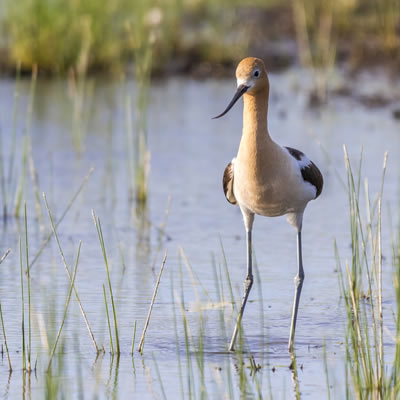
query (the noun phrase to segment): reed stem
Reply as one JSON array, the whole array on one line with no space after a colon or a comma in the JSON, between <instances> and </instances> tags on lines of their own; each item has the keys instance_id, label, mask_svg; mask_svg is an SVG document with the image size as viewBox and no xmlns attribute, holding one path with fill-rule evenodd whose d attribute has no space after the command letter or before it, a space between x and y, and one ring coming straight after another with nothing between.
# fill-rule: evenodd
<instances>
[{"instance_id":1,"label":"reed stem","mask_svg":"<svg viewBox=\"0 0 400 400\"><path fill-rule=\"evenodd\" d=\"M9 247L0 259L0 264L5 260L11 251L11 247L10 249Z\"/></svg>"},{"instance_id":2,"label":"reed stem","mask_svg":"<svg viewBox=\"0 0 400 400\"><path fill-rule=\"evenodd\" d=\"M161 266L153 293L153 294L150 306L148 312L145 324L143 330L142 334L138 348L138 352L143 354L144 342L146 333L149 323L151 314L155 300L160 282L161 278L163 272L167 257L167 251L166 249L164 256Z\"/></svg>"},{"instance_id":3,"label":"reed stem","mask_svg":"<svg viewBox=\"0 0 400 400\"><path fill-rule=\"evenodd\" d=\"M26 260L27 272L28 294L28 345L27 352L28 358L27 371L30 372L31 370L31 314L31 290L30 283L31 283L29 267L29 255L28 238L27 219L27 215L26 202L24 205L24 212L25 234L25 244Z\"/></svg>"},{"instance_id":4,"label":"reed stem","mask_svg":"<svg viewBox=\"0 0 400 400\"><path fill-rule=\"evenodd\" d=\"M24 313L25 315L24 306L24 293L23 274L23 270L22 263L23 265L22 256L22 247L21 238L19 239L20 261L20 272L21 294L21 315L22 313L21 319L22 341L22 363L23 371L27 370L26 369L26 358L25 333L25 322Z\"/></svg>"},{"instance_id":5,"label":"reed stem","mask_svg":"<svg viewBox=\"0 0 400 400\"><path fill-rule=\"evenodd\" d=\"M105 246L101 225L99 217L98 219L92 209L92 214L98 235L99 240L106 268L107 278L110 295L114 322L115 339L116 345L116 354L119 355L120 353L120 347L118 331L118 326L117 319L116 310L113 293L112 288L110 275L108 261Z\"/></svg>"},{"instance_id":6,"label":"reed stem","mask_svg":"<svg viewBox=\"0 0 400 400\"><path fill-rule=\"evenodd\" d=\"M6 350L8 361L9 368L9 372L12 372L12 368L10 356L8 347L6 334L5 330L4 319L3 321L2 307L0 302L0 315L2 327L3 335L4 339L4 343Z\"/></svg>"},{"instance_id":7,"label":"reed stem","mask_svg":"<svg viewBox=\"0 0 400 400\"><path fill-rule=\"evenodd\" d=\"M111 354L114 355L114 347L113 343L111 326L108 308L107 298L106 293L105 286L103 283L103 291L105 306L107 320L109 335L110 342L110 346Z\"/></svg>"},{"instance_id":8,"label":"reed stem","mask_svg":"<svg viewBox=\"0 0 400 400\"><path fill-rule=\"evenodd\" d=\"M137 321L135 320L134 324L133 335L132 342L131 351L131 355L135 354L134 353L134 348L136 335L136 331Z\"/></svg>"},{"instance_id":9,"label":"reed stem","mask_svg":"<svg viewBox=\"0 0 400 400\"><path fill-rule=\"evenodd\" d=\"M60 224L63 220L71 208L75 201L78 196L86 185L90 177L94 170L94 167L90 168L88 173L77 190L72 197L67 206L63 212L60 217L54 225L56 230ZM31 270L38 259L49 242L53 235L53 229L42 243L39 249L29 266Z\"/></svg>"},{"instance_id":10,"label":"reed stem","mask_svg":"<svg viewBox=\"0 0 400 400\"><path fill-rule=\"evenodd\" d=\"M78 302L81 313L84 319L90 336L97 353L101 350L98 347L93 333L90 327L86 314L84 310L81 302L76 288L72 281L72 277L70 272L66 261L64 255L57 233L56 229L51 212L48 205L47 199L45 193L43 193L43 196L46 207L50 221L53 233L58 246L59 250L66 272L71 283L74 291L75 296Z\"/></svg>"},{"instance_id":11,"label":"reed stem","mask_svg":"<svg viewBox=\"0 0 400 400\"><path fill-rule=\"evenodd\" d=\"M72 279L69 290L66 302L65 304L63 316L61 324L57 333L56 339L52 349L50 357L47 368L47 372L49 372L59 339L66 319L70 301L71 296L75 280L78 265L79 261L80 253L82 242L80 241L79 243L77 256L73 273Z\"/></svg>"}]
</instances>

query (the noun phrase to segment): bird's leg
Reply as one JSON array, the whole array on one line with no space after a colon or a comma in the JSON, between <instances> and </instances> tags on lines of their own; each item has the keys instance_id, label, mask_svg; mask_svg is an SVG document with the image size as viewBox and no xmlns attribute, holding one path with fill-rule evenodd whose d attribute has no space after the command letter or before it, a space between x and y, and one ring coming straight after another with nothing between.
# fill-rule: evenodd
<instances>
[{"instance_id":1,"label":"bird's leg","mask_svg":"<svg viewBox=\"0 0 400 400\"><path fill-rule=\"evenodd\" d=\"M289 342L288 346L289 352L293 352L295 331L297 315L300 298L302 288L304 279L304 272L302 260L301 230L299 230L297 234L297 251L298 269L298 273L295 278L295 288L294 301L292 313L291 326L290 333Z\"/></svg>"},{"instance_id":2,"label":"bird's leg","mask_svg":"<svg viewBox=\"0 0 400 400\"><path fill-rule=\"evenodd\" d=\"M244 282L244 292L240 309L235 327L229 347L229 351L233 351L236 339L241 322L242 317L246 304L251 288L253 284L252 263L252 247L251 234L251 230L247 230L247 276Z\"/></svg>"}]
</instances>

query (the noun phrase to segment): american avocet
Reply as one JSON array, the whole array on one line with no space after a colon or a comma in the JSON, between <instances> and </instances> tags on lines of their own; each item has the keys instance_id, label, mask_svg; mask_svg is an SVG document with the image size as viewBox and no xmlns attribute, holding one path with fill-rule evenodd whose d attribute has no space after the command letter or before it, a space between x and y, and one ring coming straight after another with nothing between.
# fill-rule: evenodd
<instances>
[{"instance_id":1,"label":"american avocet","mask_svg":"<svg viewBox=\"0 0 400 400\"><path fill-rule=\"evenodd\" d=\"M297 249L298 273L295 278L295 290L289 339L289 351L293 351L296 322L299 303L304 277L302 257L301 235L303 215L307 203L320 195L323 185L323 177L316 165L301 151L288 147L282 147L271 139L268 131L267 118L269 91L269 82L265 66L262 60L250 57L242 60L236 69L237 87L236 93L224 112L213 118L220 118L228 112L240 97L244 97L243 126L242 135L237 156L227 165L223 177L223 187L227 200L231 203L239 206L241 210L247 235L247 276L244 282L244 293L236 324L230 344L229 350L233 350L239 327L249 294L253 283L252 264L252 245L251 234L255 214L272 217L276 216L287 215L288 222L297 229Z\"/></svg>"}]
</instances>

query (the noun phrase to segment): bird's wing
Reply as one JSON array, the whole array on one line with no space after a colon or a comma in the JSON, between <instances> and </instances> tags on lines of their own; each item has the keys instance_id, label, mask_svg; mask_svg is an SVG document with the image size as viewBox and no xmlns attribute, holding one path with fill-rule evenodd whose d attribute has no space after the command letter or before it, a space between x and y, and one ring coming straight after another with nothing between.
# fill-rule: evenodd
<instances>
[{"instance_id":1,"label":"bird's wing","mask_svg":"<svg viewBox=\"0 0 400 400\"><path fill-rule=\"evenodd\" d=\"M296 149L289 147L285 147L292 157L293 156L297 160L300 168L301 174L304 180L304 181L308 182L313 185L316 189L316 194L315 199L321 194L323 186L323 177L320 171L316 165L310 160L308 158L304 153Z\"/></svg>"},{"instance_id":2,"label":"bird's wing","mask_svg":"<svg viewBox=\"0 0 400 400\"><path fill-rule=\"evenodd\" d=\"M223 177L223 188L226 199L232 204L237 204L236 197L235 199L233 188L234 171L234 167L235 157L227 166L225 169Z\"/></svg>"}]
</instances>

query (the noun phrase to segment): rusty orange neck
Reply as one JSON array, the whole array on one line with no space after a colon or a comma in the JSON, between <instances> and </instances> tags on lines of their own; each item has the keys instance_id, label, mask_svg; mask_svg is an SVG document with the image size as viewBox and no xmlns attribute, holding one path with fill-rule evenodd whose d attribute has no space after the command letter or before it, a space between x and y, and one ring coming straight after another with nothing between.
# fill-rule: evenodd
<instances>
[{"instance_id":1,"label":"rusty orange neck","mask_svg":"<svg viewBox=\"0 0 400 400\"><path fill-rule=\"evenodd\" d=\"M245 94L244 97L243 124L243 131L238 156L241 153L247 153L246 158L252 158L256 155L265 152L265 148L272 142L268 132L267 116L268 110L268 97L269 91L268 88L255 94Z\"/></svg>"}]
</instances>

